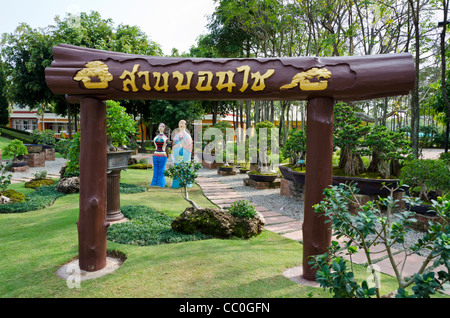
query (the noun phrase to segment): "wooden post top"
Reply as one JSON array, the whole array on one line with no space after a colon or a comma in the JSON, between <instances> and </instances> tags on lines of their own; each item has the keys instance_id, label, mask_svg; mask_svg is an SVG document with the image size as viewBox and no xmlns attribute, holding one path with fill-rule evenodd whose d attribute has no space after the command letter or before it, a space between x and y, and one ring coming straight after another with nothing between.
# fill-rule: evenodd
<instances>
[{"instance_id":1,"label":"wooden post top","mask_svg":"<svg viewBox=\"0 0 450 318\"><path fill-rule=\"evenodd\" d=\"M135 55L60 44L53 48L54 61L45 71L47 84L53 93L69 95L75 101L80 96L92 95L101 98L117 100L128 99L191 100L304 100L316 97L326 97L344 101L353 101L408 94L415 84L415 71L412 55L408 53L342 57L247 58L214 59L200 58L179 58Z\"/></svg>"}]
</instances>

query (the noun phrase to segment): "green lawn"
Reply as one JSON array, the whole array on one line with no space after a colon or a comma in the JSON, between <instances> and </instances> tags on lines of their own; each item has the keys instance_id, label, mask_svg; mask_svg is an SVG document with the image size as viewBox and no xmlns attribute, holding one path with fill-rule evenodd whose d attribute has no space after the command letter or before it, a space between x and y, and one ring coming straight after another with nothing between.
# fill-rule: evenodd
<instances>
[{"instance_id":1,"label":"green lawn","mask_svg":"<svg viewBox=\"0 0 450 318\"><path fill-rule=\"evenodd\" d=\"M302 264L302 244L266 230L260 235L249 240L233 239L215 239L150 246L134 246L108 242L108 250L121 251L127 258L123 265L113 273L93 280L81 281L81 288L68 288L66 281L57 276L56 272L61 266L77 257L78 242L76 222L78 218L78 194L71 194L57 199L53 205L41 210L15 214L0 214L0 296L16 298L103 297L146 297L177 298L181 297L262 298L330 297L329 293L320 289L297 284L282 276L284 270ZM148 205L175 218L189 205L182 198L179 189L153 188L143 193L121 195L121 205ZM121 182L150 185L152 170L130 170L122 172ZM201 189L195 185L190 191L190 196L201 206L214 206L202 194ZM394 279L382 274L382 295L397 288ZM368 274L365 268L356 266L356 277L366 278ZM25 190L23 183L12 185L17 190Z\"/></svg>"}]
</instances>

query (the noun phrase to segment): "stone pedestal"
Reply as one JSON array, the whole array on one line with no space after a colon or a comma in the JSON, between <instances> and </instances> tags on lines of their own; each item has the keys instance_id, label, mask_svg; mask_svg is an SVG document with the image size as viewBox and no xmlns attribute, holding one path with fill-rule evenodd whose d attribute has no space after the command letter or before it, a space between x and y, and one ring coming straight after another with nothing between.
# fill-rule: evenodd
<instances>
[{"instance_id":1,"label":"stone pedestal","mask_svg":"<svg viewBox=\"0 0 450 318\"><path fill-rule=\"evenodd\" d=\"M257 189L271 189L280 188L280 179L276 179L275 181L271 182L269 182L255 181L248 178L247 179L243 179L244 185L247 186L253 187Z\"/></svg>"},{"instance_id":2,"label":"stone pedestal","mask_svg":"<svg viewBox=\"0 0 450 318\"><path fill-rule=\"evenodd\" d=\"M121 170L113 170L107 174L107 212L106 217L107 221L116 221L124 218L124 216L121 212L120 207L120 176Z\"/></svg>"},{"instance_id":3,"label":"stone pedestal","mask_svg":"<svg viewBox=\"0 0 450 318\"><path fill-rule=\"evenodd\" d=\"M41 152L37 153L30 153L24 156L24 159L29 167L45 167L45 154L44 152Z\"/></svg>"}]
</instances>

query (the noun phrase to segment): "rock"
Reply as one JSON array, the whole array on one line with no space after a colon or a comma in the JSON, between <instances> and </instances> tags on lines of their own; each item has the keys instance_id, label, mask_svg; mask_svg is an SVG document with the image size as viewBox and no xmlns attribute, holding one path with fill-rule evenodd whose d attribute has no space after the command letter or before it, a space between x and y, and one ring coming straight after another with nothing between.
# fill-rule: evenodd
<instances>
[{"instance_id":1,"label":"rock","mask_svg":"<svg viewBox=\"0 0 450 318\"><path fill-rule=\"evenodd\" d=\"M216 237L228 237L232 235L234 222L232 215L223 210L214 208L204 208L194 209L193 207L189 207L177 218L172 223L172 229L176 231L188 234L192 234L198 231L204 234Z\"/></svg>"},{"instance_id":2,"label":"rock","mask_svg":"<svg viewBox=\"0 0 450 318\"><path fill-rule=\"evenodd\" d=\"M237 217L234 217L235 221L234 232L233 234L238 237L247 239L261 233L265 224L265 220L263 216L258 212L256 217L249 219L245 219Z\"/></svg>"},{"instance_id":3,"label":"rock","mask_svg":"<svg viewBox=\"0 0 450 318\"><path fill-rule=\"evenodd\" d=\"M59 192L68 194L75 193L79 192L80 184L79 177L66 177L60 179L55 189Z\"/></svg>"},{"instance_id":4,"label":"rock","mask_svg":"<svg viewBox=\"0 0 450 318\"><path fill-rule=\"evenodd\" d=\"M196 209L189 207L177 218L172 223L172 229L176 231L188 234L192 234L198 231L205 235L209 235L220 238L228 238L232 236L236 236L242 238L249 238L262 232L265 223L264 219L260 214L256 217L249 220L243 219L232 215L223 209L211 208L202 208Z\"/></svg>"}]
</instances>

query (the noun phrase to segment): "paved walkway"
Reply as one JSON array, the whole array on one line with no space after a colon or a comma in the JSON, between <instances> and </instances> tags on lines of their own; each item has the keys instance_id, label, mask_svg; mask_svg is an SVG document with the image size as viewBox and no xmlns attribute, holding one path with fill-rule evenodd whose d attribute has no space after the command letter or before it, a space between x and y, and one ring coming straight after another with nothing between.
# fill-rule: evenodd
<instances>
[{"instance_id":1,"label":"paved walkway","mask_svg":"<svg viewBox=\"0 0 450 318\"><path fill-rule=\"evenodd\" d=\"M264 216L266 223L264 228L285 237L299 242L303 242L302 233L302 226L303 222L283 215L277 212L268 209L261 205L253 204L258 212ZM229 185L222 182L217 178L201 176L197 178L197 183L202 189L204 194L211 202L224 209L229 208L235 201L245 199ZM386 252L382 250L381 244L372 248L372 257L376 266L375 268L377 271L396 277L389 260ZM412 255L408 257L403 269L403 277L410 276L417 272L425 259L426 258L418 255ZM366 265L366 258L364 252L360 252L352 257L353 263L357 264ZM394 260L399 264L404 264L404 254L399 251L395 251ZM297 270L297 277L293 276L289 278L300 283L303 283L299 279ZM445 269L443 265L437 270ZM450 290L446 289L446 293L450 294ZM349 259L348 255L343 257Z\"/></svg>"}]
</instances>

